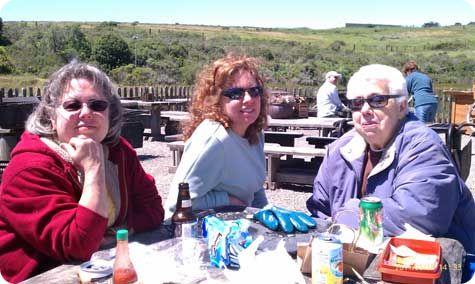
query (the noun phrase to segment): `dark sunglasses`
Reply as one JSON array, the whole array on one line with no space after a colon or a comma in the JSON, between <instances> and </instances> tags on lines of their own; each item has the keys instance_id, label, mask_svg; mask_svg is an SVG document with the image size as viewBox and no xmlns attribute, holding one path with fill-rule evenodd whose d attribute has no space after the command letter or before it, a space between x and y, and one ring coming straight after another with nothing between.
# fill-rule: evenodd
<instances>
[{"instance_id":1,"label":"dark sunglasses","mask_svg":"<svg viewBox=\"0 0 475 284\"><path fill-rule=\"evenodd\" d=\"M103 100L89 100L85 103L89 109L93 111L100 112L106 110L109 104L107 101ZM70 100L63 102L62 106L66 111L73 112L80 110L84 104L80 101L75 99L76 100Z\"/></svg>"},{"instance_id":2,"label":"dark sunglasses","mask_svg":"<svg viewBox=\"0 0 475 284\"><path fill-rule=\"evenodd\" d=\"M404 96L405 95L374 95L370 97L365 99L366 98L360 98L352 99L348 100L348 106L351 110L352 111L357 111L361 110L365 102L367 102L371 108L382 108L386 106L390 98L396 98Z\"/></svg>"},{"instance_id":3,"label":"dark sunglasses","mask_svg":"<svg viewBox=\"0 0 475 284\"><path fill-rule=\"evenodd\" d=\"M246 92L253 98L260 96L262 96L264 91L262 87L260 86L253 86L255 87L245 88L237 88L233 87L223 91L222 95L231 99L232 100L240 100L245 97L244 96Z\"/></svg>"}]
</instances>

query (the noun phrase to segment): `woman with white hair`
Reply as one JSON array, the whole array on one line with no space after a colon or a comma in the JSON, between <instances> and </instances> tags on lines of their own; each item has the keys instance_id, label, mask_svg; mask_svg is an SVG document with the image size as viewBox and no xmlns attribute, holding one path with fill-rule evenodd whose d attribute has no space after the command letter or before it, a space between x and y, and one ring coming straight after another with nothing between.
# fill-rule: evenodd
<instances>
[{"instance_id":1,"label":"woman with white hair","mask_svg":"<svg viewBox=\"0 0 475 284\"><path fill-rule=\"evenodd\" d=\"M330 145L314 182L313 195L307 200L307 207L313 215L324 218L332 217L335 222L358 228L358 207L361 197L372 196L380 198L384 207L383 227L385 236L395 236L404 232L406 222L424 233L439 237L450 237L460 241L467 252L475 253L475 204L471 193L461 178L451 158L450 153L438 135L408 111L406 82L400 71L390 66L374 64L360 68L350 79L347 88L348 106L352 111L352 116L355 128Z\"/></svg>"}]
</instances>

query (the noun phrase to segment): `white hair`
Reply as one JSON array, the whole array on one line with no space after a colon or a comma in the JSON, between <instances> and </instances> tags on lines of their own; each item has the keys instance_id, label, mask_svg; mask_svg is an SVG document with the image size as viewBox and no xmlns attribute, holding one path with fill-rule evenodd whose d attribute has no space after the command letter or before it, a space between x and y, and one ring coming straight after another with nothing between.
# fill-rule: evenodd
<instances>
[{"instance_id":1,"label":"white hair","mask_svg":"<svg viewBox=\"0 0 475 284\"><path fill-rule=\"evenodd\" d=\"M390 66L379 64L372 64L361 67L350 79L347 86L347 98L352 99L358 96L359 94L364 93L364 89L370 84L372 85L378 82L383 82L389 90L389 94L396 95L404 95L396 100L400 103L408 100L408 92L405 78L399 70Z\"/></svg>"}]
</instances>

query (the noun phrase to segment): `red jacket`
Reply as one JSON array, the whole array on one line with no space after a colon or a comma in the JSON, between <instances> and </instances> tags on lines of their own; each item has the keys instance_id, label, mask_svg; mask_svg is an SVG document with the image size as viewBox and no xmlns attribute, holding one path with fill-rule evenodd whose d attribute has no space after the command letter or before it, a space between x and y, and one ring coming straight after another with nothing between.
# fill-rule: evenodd
<instances>
[{"instance_id":1,"label":"red jacket","mask_svg":"<svg viewBox=\"0 0 475 284\"><path fill-rule=\"evenodd\" d=\"M3 174L0 190L0 271L7 281L18 282L65 262L76 260L84 261L89 259L92 253L98 250L107 228L107 219L78 204L82 190L76 171L72 165L43 143L37 135L25 132L12 153L12 159ZM110 148L109 159L118 165L121 201L121 207L115 226L123 225L137 232L148 230L158 227L163 220L164 212L161 199L157 191L153 177L145 173L134 150L122 137L118 145Z\"/></svg>"}]
</instances>

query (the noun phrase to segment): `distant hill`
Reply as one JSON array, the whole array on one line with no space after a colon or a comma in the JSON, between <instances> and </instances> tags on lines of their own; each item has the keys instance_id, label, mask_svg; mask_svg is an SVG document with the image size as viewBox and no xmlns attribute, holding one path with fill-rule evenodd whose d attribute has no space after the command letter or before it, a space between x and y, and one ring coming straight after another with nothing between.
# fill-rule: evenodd
<instances>
[{"instance_id":1,"label":"distant hill","mask_svg":"<svg viewBox=\"0 0 475 284\"><path fill-rule=\"evenodd\" d=\"M378 24L374 24L352 23L346 23L345 26L347 28L356 28L360 27L365 28L394 28L396 27L401 28L404 26L398 25L392 25Z\"/></svg>"},{"instance_id":2,"label":"distant hill","mask_svg":"<svg viewBox=\"0 0 475 284\"><path fill-rule=\"evenodd\" d=\"M475 25L426 28L400 27L376 25L371 27L351 23L349 27L324 30L315 30L306 28L288 29L249 27L235 27L196 25L104 22L4 22L1 35L5 38L4 47L0 47L0 73L11 75L0 75L0 87L6 87L10 84L38 84L52 72L73 58L97 64L108 72L120 85L193 84L196 72L207 64L229 52L244 53L260 58L262 62L262 70L270 85L282 87L317 86L322 83L324 73L330 70L336 70L344 75L344 83L360 66L371 63L382 63L400 68L409 59L415 59L423 71L429 73L438 85L470 87L475 75ZM2 69L2 64L8 63L11 69Z\"/></svg>"}]
</instances>

